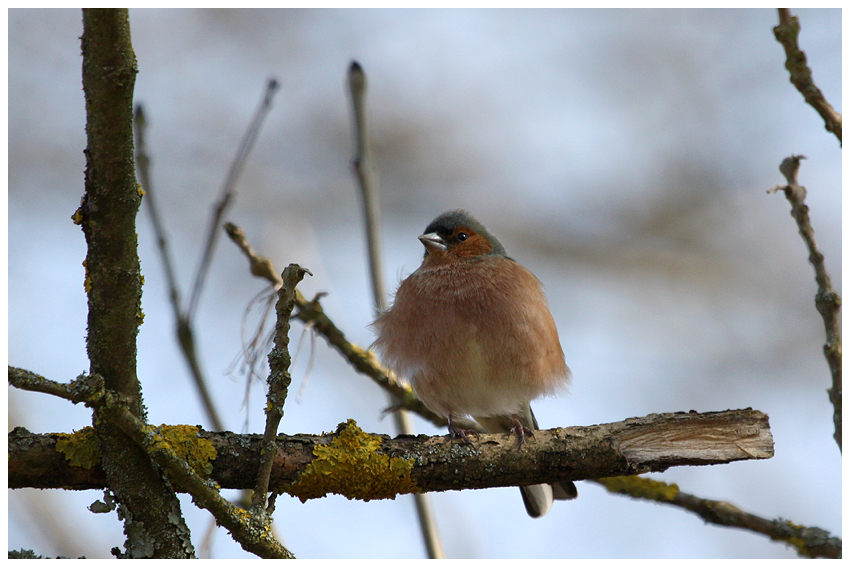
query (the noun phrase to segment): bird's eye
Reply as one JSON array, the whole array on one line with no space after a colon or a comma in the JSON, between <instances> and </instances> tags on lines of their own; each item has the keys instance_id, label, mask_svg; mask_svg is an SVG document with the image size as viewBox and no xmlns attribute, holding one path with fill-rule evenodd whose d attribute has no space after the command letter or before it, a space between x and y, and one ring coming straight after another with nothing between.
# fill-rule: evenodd
<instances>
[{"instance_id":1,"label":"bird's eye","mask_svg":"<svg viewBox=\"0 0 850 567\"><path fill-rule=\"evenodd\" d=\"M461 232L457 234L457 239L462 242L466 240L467 240L468 237L467 233L463 232Z\"/></svg>"}]
</instances>

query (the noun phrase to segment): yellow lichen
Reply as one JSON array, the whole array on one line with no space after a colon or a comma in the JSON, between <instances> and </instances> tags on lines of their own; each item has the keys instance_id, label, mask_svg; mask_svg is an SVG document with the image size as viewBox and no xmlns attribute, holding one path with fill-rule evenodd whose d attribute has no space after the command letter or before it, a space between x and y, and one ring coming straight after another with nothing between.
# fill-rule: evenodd
<instances>
[{"instance_id":1,"label":"yellow lichen","mask_svg":"<svg viewBox=\"0 0 850 567\"><path fill-rule=\"evenodd\" d=\"M809 548L809 547L803 539L799 537L777 538L775 537L772 539L777 539L785 542L794 547L799 554L806 557L813 557Z\"/></svg>"},{"instance_id":2,"label":"yellow lichen","mask_svg":"<svg viewBox=\"0 0 850 567\"><path fill-rule=\"evenodd\" d=\"M212 461L216 458L217 453L213 444L210 440L202 438L198 435L199 427L184 425L171 426L163 425L156 429L157 436L156 445L160 448L165 449L170 448L182 459L186 461L194 471L205 478L212 473Z\"/></svg>"},{"instance_id":3,"label":"yellow lichen","mask_svg":"<svg viewBox=\"0 0 850 567\"><path fill-rule=\"evenodd\" d=\"M672 501L679 491L679 487L675 484L669 484L651 479L635 476L620 476L597 479L610 491L625 494L640 498L644 498L659 501Z\"/></svg>"},{"instance_id":4,"label":"yellow lichen","mask_svg":"<svg viewBox=\"0 0 850 567\"><path fill-rule=\"evenodd\" d=\"M87 265L87 260L83 260L82 264L85 270L84 284L84 288L87 294L91 291L92 285Z\"/></svg>"},{"instance_id":5,"label":"yellow lichen","mask_svg":"<svg viewBox=\"0 0 850 567\"><path fill-rule=\"evenodd\" d=\"M82 215L81 209L77 209L73 215L71 216L72 220L75 225L81 225L83 221L83 213Z\"/></svg>"},{"instance_id":6,"label":"yellow lichen","mask_svg":"<svg viewBox=\"0 0 850 567\"><path fill-rule=\"evenodd\" d=\"M140 295L137 304L137 315L138 325L142 325L144 323L145 315L142 308L141 303L141 297ZM140 286L144 287L145 279L143 274L139 274L140 282Z\"/></svg>"},{"instance_id":7,"label":"yellow lichen","mask_svg":"<svg viewBox=\"0 0 850 567\"><path fill-rule=\"evenodd\" d=\"M143 197L146 193L146 191L142 188L141 184L137 183L137 191L140 197Z\"/></svg>"},{"instance_id":8,"label":"yellow lichen","mask_svg":"<svg viewBox=\"0 0 850 567\"><path fill-rule=\"evenodd\" d=\"M397 494L413 493L421 491L409 477L414 465L414 459L391 458L378 452L382 438L364 433L352 419L338 427L336 438L330 444L316 446L313 452L315 457L296 482L286 491L304 501L309 499L322 497L329 493L340 494L350 499L360 499L366 501L385 498L394 499Z\"/></svg>"},{"instance_id":9,"label":"yellow lichen","mask_svg":"<svg viewBox=\"0 0 850 567\"><path fill-rule=\"evenodd\" d=\"M61 433L56 434L58 438L56 445L56 450L64 454L67 461L73 466L81 467L85 469L91 469L100 462L100 456L97 441L93 427L84 427L84 428L71 434Z\"/></svg>"}]
</instances>

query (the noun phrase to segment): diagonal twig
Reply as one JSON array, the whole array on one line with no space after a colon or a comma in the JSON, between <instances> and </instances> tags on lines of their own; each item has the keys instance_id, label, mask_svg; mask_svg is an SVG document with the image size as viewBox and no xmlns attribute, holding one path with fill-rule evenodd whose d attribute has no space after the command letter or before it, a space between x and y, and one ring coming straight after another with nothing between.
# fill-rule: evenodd
<instances>
[{"instance_id":1,"label":"diagonal twig","mask_svg":"<svg viewBox=\"0 0 850 567\"><path fill-rule=\"evenodd\" d=\"M204 252L200 263L198 267L186 315L189 321L193 320L196 312L198 303L211 262L214 250L219 234L219 227L224 214L234 198L236 181L243 169L248 156L256 141L263 122L271 107L271 101L278 88L278 82L274 79L269 79L263 100L241 142L223 187L220 199L214 207L208 230Z\"/></svg>"},{"instance_id":2,"label":"diagonal twig","mask_svg":"<svg viewBox=\"0 0 850 567\"><path fill-rule=\"evenodd\" d=\"M374 353L348 341L344 333L325 312L320 302L321 294L309 301L296 288L296 313L292 316L300 320L318 334L323 336L330 346L334 348L360 373L370 378L379 386L395 397L399 404L389 409L403 408L414 413L440 427L444 427L448 424L445 418L428 409L416 396L408 385L398 380L394 373L381 364ZM248 241L241 228L232 223L225 223L225 230L233 241L248 258L253 275L265 279L276 289L281 285L280 276L269 259L256 253ZM466 429L473 429L483 432L475 421L460 419L456 422Z\"/></svg>"},{"instance_id":3,"label":"diagonal twig","mask_svg":"<svg viewBox=\"0 0 850 567\"><path fill-rule=\"evenodd\" d=\"M841 558L842 542L840 538L832 536L824 530L814 527L804 527L783 519L770 520L746 512L727 502L701 498L681 491L678 486L647 478L632 476L623 476L590 480L605 487L610 492L672 505L694 512L707 522L719 525L744 529L765 535L776 541L781 541L793 546L801 556L812 558Z\"/></svg>"},{"instance_id":4,"label":"diagonal twig","mask_svg":"<svg viewBox=\"0 0 850 567\"><path fill-rule=\"evenodd\" d=\"M136 163L142 187L145 192L144 202L146 202L153 226L169 289L169 295L177 324L176 331L178 343L190 369L190 373L200 396L203 407L212 426L217 430L224 430L224 424L220 418L206 383L197 352L193 327L182 308L180 295L175 268L171 257L166 230L159 214L150 168L151 161L146 148L146 134L147 123L142 105L138 104L134 116L136 151Z\"/></svg>"},{"instance_id":5,"label":"diagonal twig","mask_svg":"<svg viewBox=\"0 0 850 567\"><path fill-rule=\"evenodd\" d=\"M826 129L836 135L840 143L842 142L842 115L829 104L820 90L814 83L811 70L808 66L805 53L799 49L797 39L801 29L799 20L796 16L792 16L788 8L778 8L780 24L773 29L776 38L782 45L786 54L785 68L790 72L790 80L804 97L807 103L813 107L824 120Z\"/></svg>"}]
</instances>

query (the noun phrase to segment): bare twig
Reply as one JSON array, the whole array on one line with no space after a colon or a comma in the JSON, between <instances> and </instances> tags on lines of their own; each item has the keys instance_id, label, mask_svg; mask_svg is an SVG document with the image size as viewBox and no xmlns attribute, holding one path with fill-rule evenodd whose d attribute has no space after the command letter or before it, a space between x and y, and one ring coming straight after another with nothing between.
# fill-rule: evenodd
<instances>
[{"instance_id":1,"label":"bare twig","mask_svg":"<svg viewBox=\"0 0 850 567\"><path fill-rule=\"evenodd\" d=\"M763 534L776 541L781 541L794 547L801 556L812 558L840 558L842 551L842 540L819 528L801 526L784 519L769 520L746 512L727 502L705 499L680 491L679 486L647 478L631 476L598 479L591 481L599 483L612 492L642 499L673 505L694 512L707 522L719 525L744 529Z\"/></svg>"},{"instance_id":2,"label":"bare twig","mask_svg":"<svg viewBox=\"0 0 850 567\"><path fill-rule=\"evenodd\" d=\"M269 79L263 100L241 142L223 187L221 197L214 207L207 235L204 252L197 271L186 315L189 321L194 319L199 299L211 262L214 250L219 234L219 227L222 219L235 194L235 187L238 176L242 172L248 156L255 143L264 120L270 109L272 99L279 85L275 79Z\"/></svg>"},{"instance_id":3,"label":"bare twig","mask_svg":"<svg viewBox=\"0 0 850 567\"><path fill-rule=\"evenodd\" d=\"M824 258L816 243L808 212L808 207L805 203L806 189L798 183L797 178L800 162L805 156L793 155L784 159L779 169L787 181L787 185L778 185L769 190L768 193L783 191L791 205L791 214L795 221L809 253L809 261L813 265L818 289L815 299L816 308L823 318L826 331L826 340L824 351L832 376L832 387L827 391L834 408L833 418L835 427L834 438L841 451L842 445L842 348L840 317L841 298L831 285L830 277L825 267Z\"/></svg>"},{"instance_id":4,"label":"bare twig","mask_svg":"<svg viewBox=\"0 0 850 567\"><path fill-rule=\"evenodd\" d=\"M277 451L276 437L279 424L283 414L283 408L291 381L289 370L291 359L288 347L289 341L290 317L295 304L295 290L297 285L309 271L295 264L290 264L284 271L281 278L283 283L278 293L275 345L269 355L270 374L268 380L268 399L266 409L266 425L264 435L262 458L252 501L252 510L256 515L265 511L269 480Z\"/></svg>"},{"instance_id":5,"label":"bare twig","mask_svg":"<svg viewBox=\"0 0 850 567\"><path fill-rule=\"evenodd\" d=\"M167 234L156 205L156 196L150 174L150 158L147 152L146 137L147 122L142 104L137 104L134 115L134 125L136 153L136 165L142 187L145 192L145 202L150 215L170 292L170 298L174 312L179 314L181 305L179 288L168 244Z\"/></svg>"},{"instance_id":6,"label":"bare twig","mask_svg":"<svg viewBox=\"0 0 850 567\"><path fill-rule=\"evenodd\" d=\"M239 247L249 260L252 275L265 279L271 283L276 291L279 289L283 281L279 275L270 259L259 255L255 252L241 228L230 222L225 222L224 227L225 231L234 243Z\"/></svg>"},{"instance_id":7,"label":"bare twig","mask_svg":"<svg viewBox=\"0 0 850 567\"><path fill-rule=\"evenodd\" d=\"M356 148L353 166L356 173L363 200L369 263L374 303L377 310L382 312L386 307L386 295L383 282L381 243L379 232L379 215L377 171L372 158L367 125L365 100L366 86L366 77L359 63L353 61L349 68L348 76L349 92L351 97Z\"/></svg>"},{"instance_id":8,"label":"bare twig","mask_svg":"<svg viewBox=\"0 0 850 567\"><path fill-rule=\"evenodd\" d=\"M167 235L158 210L150 170L151 161L147 153L145 136L147 124L142 105L137 105L134 119L136 143L136 162L142 186L145 192L145 198L159 248L170 293L169 294L176 322L176 333L181 350L189 366L190 372L211 425L217 430L225 429L206 384L206 380L201 368L195 345L193 326L182 309L179 289L175 269L171 258Z\"/></svg>"},{"instance_id":9,"label":"bare twig","mask_svg":"<svg viewBox=\"0 0 850 567\"><path fill-rule=\"evenodd\" d=\"M792 16L788 8L779 8L779 25L774 28L775 38L783 45L786 55L785 67L790 72L790 80L804 97L807 103L813 107L824 120L826 129L836 135L841 144L842 138L842 115L836 111L826 100L822 92L814 83L811 70L808 66L805 53L799 49L797 40L801 27L797 16Z\"/></svg>"}]
</instances>

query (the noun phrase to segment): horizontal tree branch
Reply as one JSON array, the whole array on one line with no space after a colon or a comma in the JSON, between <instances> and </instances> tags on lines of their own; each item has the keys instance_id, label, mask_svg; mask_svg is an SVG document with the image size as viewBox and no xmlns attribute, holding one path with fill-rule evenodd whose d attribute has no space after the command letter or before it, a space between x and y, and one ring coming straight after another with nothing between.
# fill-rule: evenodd
<instances>
[{"instance_id":1,"label":"horizontal tree branch","mask_svg":"<svg viewBox=\"0 0 850 567\"><path fill-rule=\"evenodd\" d=\"M741 460L772 458L773 443L766 414L749 409L705 413L668 413L585 427L570 427L539 431L518 450L515 440L504 434L483 434L471 444L448 440L442 436L401 436L394 438L363 433L353 422L341 424L334 434L278 436L278 453L271 475L270 490L291 493L305 500L333 493L366 500L392 497L401 493L471 489L590 479L663 471L672 466L720 464ZM34 434L18 427L9 434L9 488L103 489L103 474L98 465L86 470L70 465L55 447L62 434ZM210 476L221 488L239 489L250 488L256 476L262 447L262 436L200 431L198 438L210 441L216 449ZM342 464L339 475L325 469L325 464Z\"/></svg>"}]
</instances>

